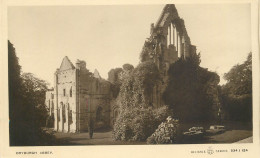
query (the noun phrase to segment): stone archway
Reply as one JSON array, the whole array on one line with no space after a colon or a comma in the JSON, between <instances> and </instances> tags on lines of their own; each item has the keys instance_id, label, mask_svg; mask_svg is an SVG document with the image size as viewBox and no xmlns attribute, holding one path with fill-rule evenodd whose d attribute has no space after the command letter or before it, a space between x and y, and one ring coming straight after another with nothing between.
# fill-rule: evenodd
<instances>
[{"instance_id":1,"label":"stone archway","mask_svg":"<svg viewBox=\"0 0 260 158\"><path fill-rule=\"evenodd\" d=\"M98 107L96 111L96 122L101 122L103 119L103 108L102 107Z\"/></svg>"},{"instance_id":2,"label":"stone archway","mask_svg":"<svg viewBox=\"0 0 260 158\"><path fill-rule=\"evenodd\" d=\"M65 114L66 116L65 111L65 104L62 102L60 102L60 106L58 110L59 113L58 114L59 121L61 121L61 127L60 131L64 131L64 125L66 121L66 117Z\"/></svg>"},{"instance_id":3,"label":"stone archway","mask_svg":"<svg viewBox=\"0 0 260 158\"><path fill-rule=\"evenodd\" d=\"M113 114L113 119L112 122L113 120L112 125L114 125L116 121L116 120L119 115L119 110L116 106L113 110L112 116Z\"/></svg>"},{"instance_id":4,"label":"stone archway","mask_svg":"<svg viewBox=\"0 0 260 158\"><path fill-rule=\"evenodd\" d=\"M105 123L106 119L105 121L104 109L100 106L98 106L95 113L96 113L95 120L95 129L97 129L105 127Z\"/></svg>"},{"instance_id":5,"label":"stone archway","mask_svg":"<svg viewBox=\"0 0 260 158\"><path fill-rule=\"evenodd\" d=\"M115 110L114 115L115 121L117 119L118 115L118 110Z\"/></svg>"},{"instance_id":6,"label":"stone archway","mask_svg":"<svg viewBox=\"0 0 260 158\"><path fill-rule=\"evenodd\" d=\"M70 132L70 127L72 123L72 112L69 102L67 105L67 112L66 110L67 119L68 123L67 121L68 127L68 132Z\"/></svg>"}]
</instances>

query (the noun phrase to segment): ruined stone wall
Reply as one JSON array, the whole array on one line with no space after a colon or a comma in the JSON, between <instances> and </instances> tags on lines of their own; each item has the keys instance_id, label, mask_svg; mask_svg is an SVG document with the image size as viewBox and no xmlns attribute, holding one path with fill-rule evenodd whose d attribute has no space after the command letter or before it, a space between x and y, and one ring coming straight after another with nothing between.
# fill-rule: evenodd
<instances>
[{"instance_id":1,"label":"ruined stone wall","mask_svg":"<svg viewBox=\"0 0 260 158\"><path fill-rule=\"evenodd\" d=\"M66 132L75 132L76 130L76 121L77 123L76 117L77 113L76 100L76 69L68 69L70 70L58 71L55 76L56 80L55 90L56 88L56 105L55 112L56 110L55 121L55 129L59 131Z\"/></svg>"},{"instance_id":2,"label":"ruined stone wall","mask_svg":"<svg viewBox=\"0 0 260 158\"><path fill-rule=\"evenodd\" d=\"M89 85L91 81L91 76L92 74L87 70L85 66L80 68L78 66L78 81L77 79L78 86L78 93L79 111L79 117L78 115L79 122L78 126L80 131L87 131L88 127L88 117L90 114L89 108L90 109L92 108L90 107L92 103L91 102L90 96Z\"/></svg>"},{"instance_id":3,"label":"ruined stone wall","mask_svg":"<svg viewBox=\"0 0 260 158\"><path fill-rule=\"evenodd\" d=\"M110 100L110 125L112 128L116 120L118 115L119 115L119 110L120 112L118 105L117 100L118 99L114 98Z\"/></svg>"},{"instance_id":4,"label":"ruined stone wall","mask_svg":"<svg viewBox=\"0 0 260 158\"><path fill-rule=\"evenodd\" d=\"M173 63L180 58L184 58L184 59L190 56L191 52L190 51L190 39L188 35L184 24L184 20L180 18L176 9L174 5L166 5L166 6L163 11L161 16L154 27L154 25L152 25L151 31L150 42L151 40L154 46L154 54L157 54L152 58L161 58L160 62L161 68L165 68L165 64L171 64Z\"/></svg>"},{"instance_id":5,"label":"ruined stone wall","mask_svg":"<svg viewBox=\"0 0 260 158\"><path fill-rule=\"evenodd\" d=\"M62 62L60 69L55 72L54 87L54 126L55 130L62 132L80 132L88 130L88 121L91 116L95 122L95 127L98 128L102 127L109 126L110 122L110 100L112 96L111 83L101 78L98 74L97 69L95 76L90 72L86 69L86 62L78 60L75 68L68 58L69 57L65 57Z\"/></svg>"},{"instance_id":6,"label":"ruined stone wall","mask_svg":"<svg viewBox=\"0 0 260 158\"><path fill-rule=\"evenodd\" d=\"M112 96L111 88L110 83L101 79L96 78L86 75L82 75L81 73L80 80L80 85L81 89L80 96L80 109L81 113L80 120L81 124L80 125L82 131L87 130L88 117L92 117L95 122L95 128L99 128L107 126L109 126L110 114L110 100Z\"/></svg>"},{"instance_id":7,"label":"ruined stone wall","mask_svg":"<svg viewBox=\"0 0 260 158\"><path fill-rule=\"evenodd\" d=\"M86 62L78 60L76 63L76 67L69 61L68 57L65 57L62 62L60 69L57 70L55 74L54 84L54 115L55 119L54 128L59 131L68 132L85 131L88 127L88 121L91 116L95 121L95 127L97 128L112 125L118 114L117 107L113 106L115 101L112 96L111 83L102 79L96 69L94 74L89 72L86 68ZM190 39L188 35L183 21L179 16L175 6L171 4L166 6L163 11L156 24L151 24L151 34L145 43L141 55L141 62L150 61L152 60L157 66L160 72L161 80L158 84L154 86L151 99L154 107L159 107L164 104L162 97L163 92L167 86L168 76L167 72L171 64L175 62L180 58L185 59L196 53L196 47L191 44ZM109 76L110 80L113 81L119 80L115 76L115 72L111 72Z\"/></svg>"},{"instance_id":8,"label":"ruined stone wall","mask_svg":"<svg viewBox=\"0 0 260 158\"><path fill-rule=\"evenodd\" d=\"M76 125L78 131L87 131L88 129L88 121L91 116L95 122L95 126L96 128L101 127L108 126L110 117L109 116L110 108L110 104L109 104L111 96L111 92L110 83L104 80L99 76L95 78L93 73L89 72L86 68L86 65L84 61L78 61L76 64L76 80L75 78L76 84L76 97L75 99L78 104L76 119L78 121ZM96 119L97 115L97 112L99 112L98 115L98 120ZM97 70L96 73L98 73Z\"/></svg>"},{"instance_id":9,"label":"ruined stone wall","mask_svg":"<svg viewBox=\"0 0 260 158\"><path fill-rule=\"evenodd\" d=\"M181 58L184 59L191 57L194 54L196 54L196 47L191 44L190 39L188 35L184 24L184 20L179 17L177 10L173 4L167 4L164 8L156 24L152 24L151 27L150 37L146 40L141 53L141 62L152 60L157 66L160 72L162 80L153 88L152 100L154 107L158 107L164 104L162 97L163 92L167 86L166 84L168 79L168 75L167 73L170 66L172 64Z\"/></svg>"},{"instance_id":10,"label":"ruined stone wall","mask_svg":"<svg viewBox=\"0 0 260 158\"><path fill-rule=\"evenodd\" d=\"M54 117L54 90L52 89L53 90L48 90L45 95L45 104L47 108L48 112L48 115L51 116L53 115Z\"/></svg>"}]
</instances>

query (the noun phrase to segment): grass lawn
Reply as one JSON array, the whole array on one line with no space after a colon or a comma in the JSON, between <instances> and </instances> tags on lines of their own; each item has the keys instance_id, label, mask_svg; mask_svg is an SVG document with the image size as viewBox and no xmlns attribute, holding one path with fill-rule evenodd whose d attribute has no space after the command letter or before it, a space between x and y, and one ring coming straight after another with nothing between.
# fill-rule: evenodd
<instances>
[{"instance_id":1,"label":"grass lawn","mask_svg":"<svg viewBox=\"0 0 260 158\"><path fill-rule=\"evenodd\" d=\"M252 136L252 125L251 123L237 122L223 122L217 125L224 125L226 129L227 130L223 133L209 136L204 136L204 138L202 139L189 140L182 143L185 144L203 144L222 143L234 143L241 140ZM215 124L213 123L202 123L196 124L188 123L190 124L186 124L182 125L182 129L183 131L187 131L190 127L195 126L205 127L203 128L205 129L209 129L209 126Z\"/></svg>"},{"instance_id":2,"label":"grass lawn","mask_svg":"<svg viewBox=\"0 0 260 158\"><path fill-rule=\"evenodd\" d=\"M209 138L208 142L211 143L233 143L238 141L252 136L252 131L244 130L230 130L228 131L227 131L221 134L216 135L209 137Z\"/></svg>"},{"instance_id":3,"label":"grass lawn","mask_svg":"<svg viewBox=\"0 0 260 158\"><path fill-rule=\"evenodd\" d=\"M89 139L89 135L87 132L83 133L61 133L59 132L55 133L55 136L59 141L61 143L56 145L139 145L146 144L146 142L141 142L115 141L112 138L112 131L110 130L111 131L99 132L94 132L93 137L92 139Z\"/></svg>"},{"instance_id":4,"label":"grass lawn","mask_svg":"<svg viewBox=\"0 0 260 158\"><path fill-rule=\"evenodd\" d=\"M94 132L93 138L89 140L89 136L87 132L81 133L67 133L55 132L55 136L58 140L56 145L142 145L146 144L146 142L142 142L114 141L112 138L112 130L109 130L105 131L98 131ZM225 125L225 126L227 130L223 133L210 136L205 136L201 139L190 140L180 143L183 144L202 144L223 143L234 143L236 142L252 136L252 127L250 123L228 122L227 122L222 124ZM207 130L210 124L195 124L189 123L191 124L186 124L182 126L182 130L184 130L184 131L193 126L201 126L205 128Z\"/></svg>"}]
</instances>

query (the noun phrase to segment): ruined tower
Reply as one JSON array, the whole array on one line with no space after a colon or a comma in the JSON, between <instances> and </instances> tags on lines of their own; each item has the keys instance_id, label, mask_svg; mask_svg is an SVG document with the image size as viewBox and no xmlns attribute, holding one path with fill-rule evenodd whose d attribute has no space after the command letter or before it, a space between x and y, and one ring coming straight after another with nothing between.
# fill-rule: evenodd
<instances>
[{"instance_id":1,"label":"ruined tower","mask_svg":"<svg viewBox=\"0 0 260 158\"><path fill-rule=\"evenodd\" d=\"M54 92L53 90L54 98L54 129L61 132L80 132L88 130L88 121L91 117L95 122L95 128L105 127L110 125L110 97L111 99L110 83L101 78L97 70L96 69L94 74L88 71L85 61L77 60L75 67L66 55L63 60L59 69L57 69L54 75Z\"/></svg>"}]
</instances>

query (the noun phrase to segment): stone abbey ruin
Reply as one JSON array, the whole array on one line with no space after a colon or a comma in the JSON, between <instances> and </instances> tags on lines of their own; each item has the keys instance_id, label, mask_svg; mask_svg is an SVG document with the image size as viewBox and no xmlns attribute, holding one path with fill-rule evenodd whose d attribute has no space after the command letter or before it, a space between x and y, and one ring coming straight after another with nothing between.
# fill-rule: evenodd
<instances>
[{"instance_id":1,"label":"stone abbey ruin","mask_svg":"<svg viewBox=\"0 0 260 158\"><path fill-rule=\"evenodd\" d=\"M112 82L101 78L97 70L93 73L89 72L84 61L77 60L75 65L70 61L68 57L64 57L60 67L54 74L54 88L46 92L46 104L49 110L49 114L53 119L53 126L56 131L67 132L79 132L87 130L88 126L88 120L92 117L95 121L95 127L112 127L119 113L117 105L115 103L115 97L112 90L113 86ZM184 20L180 18L174 4L167 4L164 8L158 20L155 24L151 24L150 33L150 37L146 39L140 55L141 62L150 61L155 63L160 73L161 79L153 88L150 100L150 104L155 108L159 107L165 104L162 98L163 93L165 90L168 77L167 73L170 66L180 58L185 60L195 55L196 55L196 47L191 43L184 24ZM115 77L113 73L109 73L109 77L111 78Z\"/></svg>"}]
</instances>

